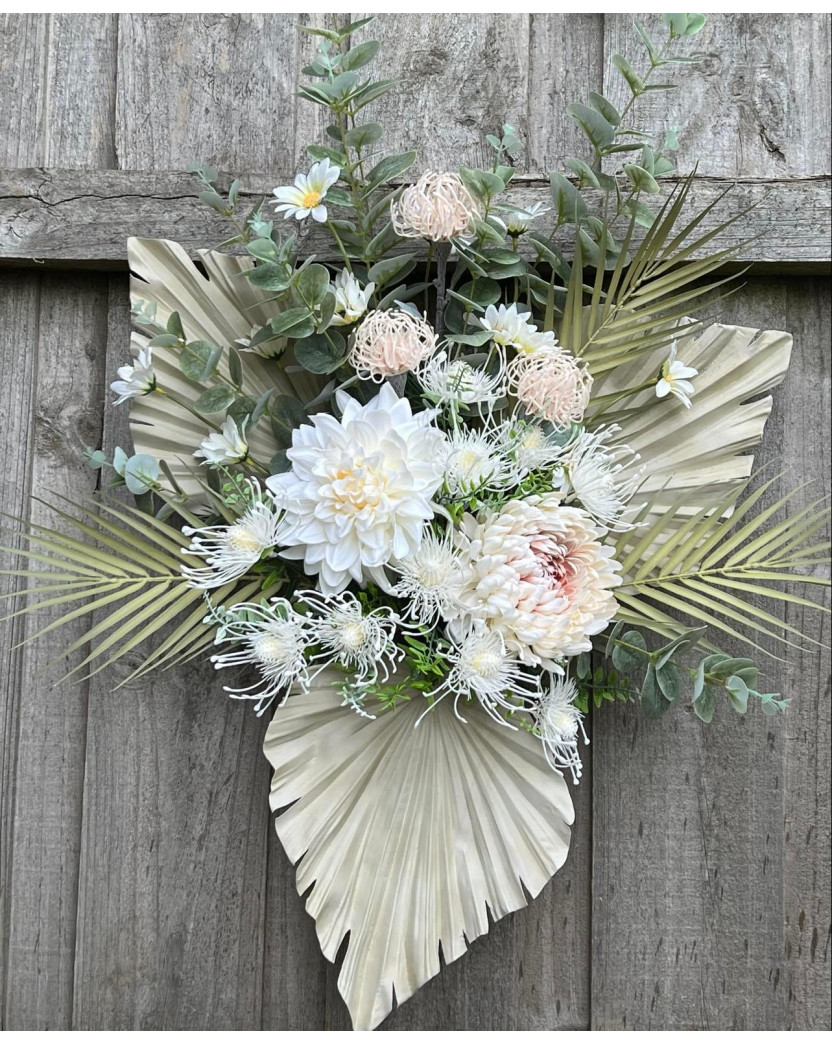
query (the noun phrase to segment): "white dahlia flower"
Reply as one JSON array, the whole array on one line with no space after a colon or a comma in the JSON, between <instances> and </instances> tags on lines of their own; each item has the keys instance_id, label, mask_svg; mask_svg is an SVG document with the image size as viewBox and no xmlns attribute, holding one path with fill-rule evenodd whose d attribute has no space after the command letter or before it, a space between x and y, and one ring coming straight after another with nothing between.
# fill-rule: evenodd
<instances>
[{"instance_id":1,"label":"white dahlia flower","mask_svg":"<svg viewBox=\"0 0 832 1044\"><path fill-rule=\"evenodd\" d=\"M434 410L412 415L410 403L387 384L364 406L341 390L336 397L343 416L340 421L329 414L319 414L293 432L293 445L287 452L292 470L269 478L266 483L285 513L277 535L283 557L302 560L307 576L318 575L322 592L337 594L353 579L359 582L371 577L384 586L387 582L383 567L392 559L403 559L421 544L424 523L434 516L431 498L442 483L446 436L432 425Z\"/></svg>"},{"instance_id":2,"label":"white dahlia flower","mask_svg":"<svg viewBox=\"0 0 832 1044\"><path fill-rule=\"evenodd\" d=\"M552 678L547 692L543 693L533 712L534 730L542 741L546 758L550 766L558 770L568 769L572 772L573 782L577 784L582 772L582 764L578 748L579 738L583 737L584 745L589 743L583 724L583 715L573 703L578 692L572 679Z\"/></svg>"},{"instance_id":3,"label":"white dahlia flower","mask_svg":"<svg viewBox=\"0 0 832 1044\"><path fill-rule=\"evenodd\" d=\"M558 660L591 649L591 636L603 631L618 608L611 589L620 584L619 564L612 560L614 548L600 543L601 531L585 511L562 505L558 493L507 502L498 513L478 519L466 515L459 534L466 580L458 596L466 619L481 620L503 635L508 650L524 661L562 673Z\"/></svg>"},{"instance_id":4,"label":"white dahlia flower","mask_svg":"<svg viewBox=\"0 0 832 1044\"><path fill-rule=\"evenodd\" d=\"M271 494L262 492L257 481L250 479L248 483L252 494L251 503L235 523L202 528L182 527L182 534L191 537L190 547L184 553L202 557L207 565L199 568L182 567L182 574L188 578L190 586L206 590L220 586L246 573L252 566L271 553L277 541L277 527L280 521Z\"/></svg>"}]
</instances>

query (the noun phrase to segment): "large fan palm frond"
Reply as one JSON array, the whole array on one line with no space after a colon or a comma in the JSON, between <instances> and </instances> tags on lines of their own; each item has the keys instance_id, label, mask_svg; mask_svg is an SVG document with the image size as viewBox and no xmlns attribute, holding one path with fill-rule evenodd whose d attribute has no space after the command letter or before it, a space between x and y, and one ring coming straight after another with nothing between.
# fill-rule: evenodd
<instances>
[{"instance_id":1,"label":"large fan palm frond","mask_svg":"<svg viewBox=\"0 0 832 1044\"><path fill-rule=\"evenodd\" d=\"M22 548L4 547L0 549L23 558L29 568L10 571L33 584L8 595L9 600L26 602L3 619L30 615L43 609L62 607L62 615L25 639L31 641L77 619L89 620L91 625L62 652L60 657L91 647L67 675L86 669L93 675L149 641L154 645L129 678L157 667L171 665L193 657L213 640L213 630L201 623L206 614L204 592L190 586L180 570L194 561L182 550L182 536L178 529L131 507L97 502L92 506L63 501L74 513L43 502L63 523L60 531L24 521L17 533L28 545ZM260 579L231 583L213 593L221 601L229 596L241 601L256 595L261 586ZM175 625L172 631L164 633L168 625Z\"/></svg>"}]
</instances>

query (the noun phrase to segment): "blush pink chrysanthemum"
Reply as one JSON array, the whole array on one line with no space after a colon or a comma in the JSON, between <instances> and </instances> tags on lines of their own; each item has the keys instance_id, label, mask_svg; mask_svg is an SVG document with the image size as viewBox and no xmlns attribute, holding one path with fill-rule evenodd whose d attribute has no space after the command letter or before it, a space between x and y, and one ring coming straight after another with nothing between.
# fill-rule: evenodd
<instances>
[{"instance_id":1,"label":"blush pink chrysanthemum","mask_svg":"<svg viewBox=\"0 0 832 1044\"><path fill-rule=\"evenodd\" d=\"M416 318L401 310L371 311L355 331L349 362L361 377L379 382L389 377L413 371L436 350L437 339L432 327L424 320Z\"/></svg>"},{"instance_id":2,"label":"blush pink chrysanthemum","mask_svg":"<svg viewBox=\"0 0 832 1044\"><path fill-rule=\"evenodd\" d=\"M508 377L518 401L530 412L549 422L557 428L565 428L572 422L582 421L590 397L592 378L587 370L572 355L562 351L543 351L516 356L509 365Z\"/></svg>"},{"instance_id":3,"label":"blush pink chrysanthemum","mask_svg":"<svg viewBox=\"0 0 832 1044\"><path fill-rule=\"evenodd\" d=\"M392 201L390 210L393 227L398 235L407 238L422 238L435 242L446 242L467 231L475 218L481 216L481 208L457 174L449 172L436 172L428 171L422 175L415 184L405 189L398 200Z\"/></svg>"}]
</instances>

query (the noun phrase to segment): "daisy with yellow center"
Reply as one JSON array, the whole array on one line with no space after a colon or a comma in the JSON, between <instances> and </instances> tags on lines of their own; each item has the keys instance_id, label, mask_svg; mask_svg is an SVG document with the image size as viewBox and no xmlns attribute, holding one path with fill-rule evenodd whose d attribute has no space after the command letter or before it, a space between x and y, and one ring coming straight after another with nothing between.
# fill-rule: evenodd
<instances>
[{"instance_id":1,"label":"daisy with yellow center","mask_svg":"<svg viewBox=\"0 0 832 1044\"><path fill-rule=\"evenodd\" d=\"M328 190L340 178L340 168L330 164L328 158L312 166L307 174L298 173L293 185L274 188L274 195L279 203L275 208L277 213L283 212L286 219L295 218L299 221L311 216L314 221L324 224L327 220L327 209L323 202Z\"/></svg>"}]
</instances>

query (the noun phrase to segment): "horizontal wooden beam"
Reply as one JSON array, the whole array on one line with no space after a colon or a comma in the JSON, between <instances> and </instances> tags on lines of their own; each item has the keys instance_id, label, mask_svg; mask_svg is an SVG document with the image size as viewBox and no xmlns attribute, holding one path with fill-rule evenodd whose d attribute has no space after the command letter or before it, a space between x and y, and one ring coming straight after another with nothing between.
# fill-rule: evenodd
<instances>
[{"instance_id":1,"label":"horizontal wooden beam","mask_svg":"<svg viewBox=\"0 0 832 1044\"><path fill-rule=\"evenodd\" d=\"M189 175L171 172L47 169L0 169L0 263L19 265L40 264L55 266L123 268L126 264L126 240L130 235L176 239L192 252L219 243L234 232L228 223L199 200L195 179ZM691 214L712 202L727 189L731 190L705 220L704 230L754 205L719 241L723 245L742 243L737 260L743 263L811 270L830 269L830 178L820 176L767 180L696 177L688 210ZM549 198L548 184L538 179L519 179L506 194L511 202L523 206ZM323 259L334 258L327 233L310 221L297 231L307 238L307 248ZM265 174L243 175L242 200L270 197L275 179ZM668 192L673 180L666 179L662 190Z\"/></svg>"}]
</instances>

